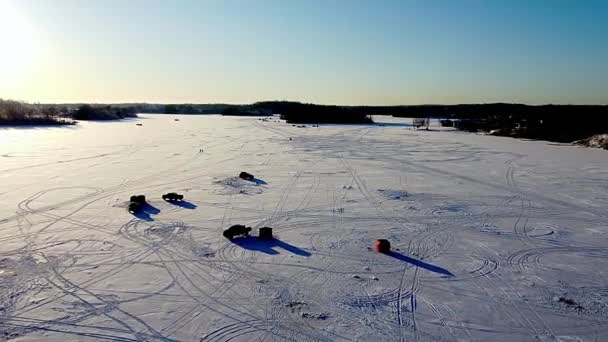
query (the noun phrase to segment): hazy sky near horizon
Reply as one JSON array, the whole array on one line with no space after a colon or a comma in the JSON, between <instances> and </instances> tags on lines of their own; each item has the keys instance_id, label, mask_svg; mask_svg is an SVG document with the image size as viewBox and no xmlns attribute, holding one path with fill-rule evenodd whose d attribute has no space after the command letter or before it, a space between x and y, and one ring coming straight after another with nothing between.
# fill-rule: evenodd
<instances>
[{"instance_id":1,"label":"hazy sky near horizon","mask_svg":"<svg viewBox=\"0 0 608 342\"><path fill-rule=\"evenodd\" d=\"M441 1L389 0L385 1L321 0L114 1L42 0L0 0L0 97L39 102L69 102L242 103L283 99L332 104L398 104L495 102L608 104L608 1L541 0L487 1L481 0Z\"/></svg>"}]
</instances>

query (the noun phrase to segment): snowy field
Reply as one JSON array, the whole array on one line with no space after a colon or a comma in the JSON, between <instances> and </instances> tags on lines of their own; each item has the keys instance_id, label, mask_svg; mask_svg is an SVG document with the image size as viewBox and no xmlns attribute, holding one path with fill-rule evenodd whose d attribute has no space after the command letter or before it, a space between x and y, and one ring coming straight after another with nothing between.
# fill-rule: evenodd
<instances>
[{"instance_id":1,"label":"snowy field","mask_svg":"<svg viewBox=\"0 0 608 342\"><path fill-rule=\"evenodd\" d=\"M111 340L116 341L608 341L608 151L442 130L415 131L403 120L377 116L382 125L296 127L280 122L237 117L144 115L139 119L120 122L94 122L66 128L0 129L0 340L37 341ZM236 223L255 227L252 236L230 241L222 237L222 230ZM130 195L145 194L150 204L137 217L126 211ZM392 254L376 254L372 248L378 238L388 239L394 248ZM273 227L276 240L256 240L257 227ZM186 202L173 204L159 198L165 192L184 193ZM242 170L257 177L252 183L234 178Z\"/></svg>"}]
</instances>

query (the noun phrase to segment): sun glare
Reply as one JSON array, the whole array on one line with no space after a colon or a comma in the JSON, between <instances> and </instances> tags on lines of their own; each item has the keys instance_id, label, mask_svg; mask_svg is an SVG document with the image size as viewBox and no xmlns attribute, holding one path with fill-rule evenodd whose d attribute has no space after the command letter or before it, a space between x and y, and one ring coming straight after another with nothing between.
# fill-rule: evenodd
<instances>
[{"instance_id":1,"label":"sun glare","mask_svg":"<svg viewBox=\"0 0 608 342\"><path fill-rule=\"evenodd\" d=\"M13 81L17 80L25 74L33 61L36 52L33 31L29 24L21 14L13 2L9 0L0 0L0 82Z\"/></svg>"}]
</instances>

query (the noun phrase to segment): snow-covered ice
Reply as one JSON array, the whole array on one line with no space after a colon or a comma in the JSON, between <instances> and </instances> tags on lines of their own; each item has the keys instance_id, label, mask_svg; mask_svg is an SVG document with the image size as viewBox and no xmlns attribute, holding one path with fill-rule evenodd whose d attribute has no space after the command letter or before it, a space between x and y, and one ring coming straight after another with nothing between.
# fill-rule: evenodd
<instances>
[{"instance_id":1,"label":"snow-covered ice","mask_svg":"<svg viewBox=\"0 0 608 342\"><path fill-rule=\"evenodd\" d=\"M120 122L92 122L66 128L0 129L0 340L41 341L92 340L145 341L608 341L608 151L537 141L528 141L443 130L417 131L408 126L409 120L377 117L381 125L329 125L297 127L272 120L239 117L144 115L139 119ZM253 236L228 241L221 231L234 223L255 227ZM126 210L130 195L145 194L150 205L136 217ZM373 252L375 239L389 239L393 252L386 255ZM272 226L276 240L256 240L257 227ZM160 197L170 191L186 195L184 203L168 203ZM244 170L257 176L253 183L234 177Z\"/></svg>"}]
</instances>

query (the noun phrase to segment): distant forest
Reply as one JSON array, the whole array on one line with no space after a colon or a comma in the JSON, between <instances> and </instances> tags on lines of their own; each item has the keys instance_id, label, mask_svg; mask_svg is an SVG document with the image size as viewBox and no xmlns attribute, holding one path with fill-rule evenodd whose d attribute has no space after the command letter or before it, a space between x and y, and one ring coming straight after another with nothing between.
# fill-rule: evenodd
<instances>
[{"instance_id":1,"label":"distant forest","mask_svg":"<svg viewBox=\"0 0 608 342\"><path fill-rule=\"evenodd\" d=\"M183 113L189 109L193 114L210 112L221 113L225 115L269 115L278 114L289 123L367 123L372 122L370 115L390 115L398 117L451 119L457 129L475 132L476 131L489 132L499 135L564 142L570 142L590 137L592 135L608 133L608 105L533 105L502 103L479 104L439 105L370 106L333 106L284 101L268 101L245 105L170 105L180 109L173 112Z\"/></svg>"},{"instance_id":2,"label":"distant forest","mask_svg":"<svg viewBox=\"0 0 608 342\"><path fill-rule=\"evenodd\" d=\"M0 99L0 126L21 126L38 125L36 126L64 125L73 124L73 121L63 117L59 109L51 106L43 107L36 105L29 104L17 101L5 100Z\"/></svg>"},{"instance_id":3,"label":"distant forest","mask_svg":"<svg viewBox=\"0 0 608 342\"><path fill-rule=\"evenodd\" d=\"M33 104L17 101L6 100L0 99L0 126L27 126L71 125L77 123L73 120L117 120L132 117L137 117L136 108L128 106L96 105L83 104L75 105L41 104Z\"/></svg>"},{"instance_id":4,"label":"distant forest","mask_svg":"<svg viewBox=\"0 0 608 342\"><path fill-rule=\"evenodd\" d=\"M402 117L423 117L452 119L456 128L474 132L478 131L487 132L497 135L546 140L560 142L570 142L590 137L592 135L608 133L608 105L543 105L535 106L519 104L496 103L491 104L436 105L420 106L408 106L389 109L391 115Z\"/></svg>"},{"instance_id":5,"label":"distant forest","mask_svg":"<svg viewBox=\"0 0 608 342\"><path fill-rule=\"evenodd\" d=\"M608 105L534 105L499 103L485 104L437 105L390 106L330 106L308 105L291 102L259 102L252 106L276 114L281 114L284 119L295 122L360 122L368 122L370 115L390 115L398 117L448 119L453 121L454 126L459 129L474 132L478 131L489 132L498 135L563 142L569 142L587 138L593 135L608 133Z\"/></svg>"},{"instance_id":6,"label":"distant forest","mask_svg":"<svg viewBox=\"0 0 608 342\"><path fill-rule=\"evenodd\" d=\"M245 105L172 105L171 109L180 108L174 112L182 113L190 109L192 114L213 112L228 115L269 115L278 114L289 123L372 123L370 115L391 115L397 117L450 119L458 129L475 132L476 131L489 132L499 135L564 142L570 142L590 137L592 135L608 133L608 105L532 105L501 103L479 104L439 105L381 106L333 106L284 101L268 101Z\"/></svg>"},{"instance_id":7,"label":"distant forest","mask_svg":"<svg viewBox=\"0 0 608 342\"><path fill-rule=\"evenodd\" d=\"M564 142L569 142L587 138L593 135L608 133L608 105L532 105L501 103L479 104L438 105L368 106L343 106L310 104L290 101L267 101L241 105L229 104L160 104L134 103L105 105L97 104L30 104L0 99L0 124L65 124L71 122L66 119L85 120L109 120L133 117L138 113L183 114L216 114L240 116L258 116L279 115L289 123L372 123L371 115L390 115L398 117L450 119L455 127L462 130L489 132L499 135Z\"/></svg>"}]
</instances>

